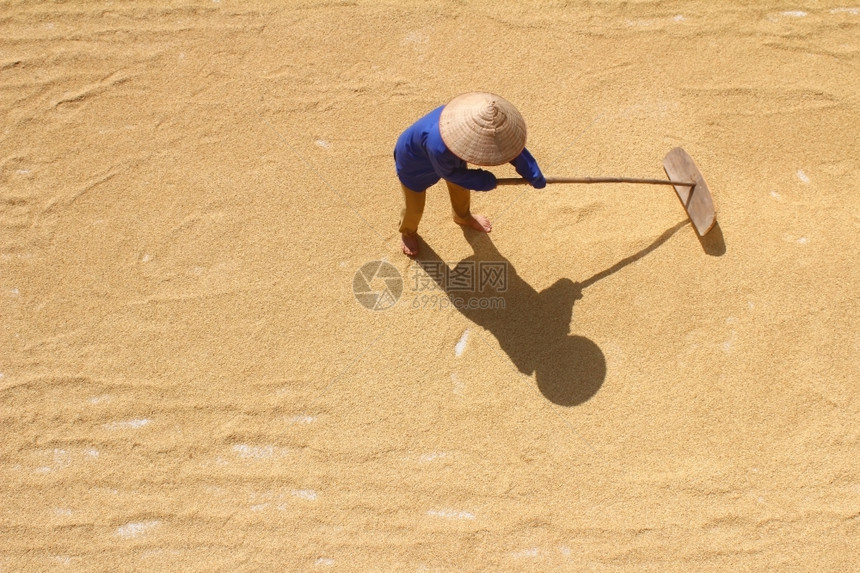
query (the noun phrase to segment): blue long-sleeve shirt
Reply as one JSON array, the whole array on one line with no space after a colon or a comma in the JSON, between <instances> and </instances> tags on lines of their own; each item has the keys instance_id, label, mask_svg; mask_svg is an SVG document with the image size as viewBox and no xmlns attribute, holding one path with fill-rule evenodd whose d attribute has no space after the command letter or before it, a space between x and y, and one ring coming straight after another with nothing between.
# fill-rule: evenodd
<instances>
[{"instance_id":1,"label":"blue long-sleeve shirt","mask_svg":"<svg viewBox=\"0 0 860 573\"><path fill-rule=\"evenodd\" d=\"M469 169L466 162L452 153L445 144L440 134L439 119L444 106L440 106L417 121L400 135L395 146L395 161L397 174L402 184L413 191L422 192L442 179L452 182L465 188L480 191L487 191L496 187L496 178L494 174L482 169ZM537 188L542 188L546 183L536 161L526 148L520 155L510 162L521 176Z\"/></svg>"}]
</instances>

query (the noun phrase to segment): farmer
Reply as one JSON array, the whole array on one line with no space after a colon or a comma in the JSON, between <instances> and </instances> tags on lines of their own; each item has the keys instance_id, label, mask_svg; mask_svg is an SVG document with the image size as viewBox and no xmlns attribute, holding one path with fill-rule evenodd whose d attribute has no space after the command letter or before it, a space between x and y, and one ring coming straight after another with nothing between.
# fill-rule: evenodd
<instances>
[{"instance_id":1,"label":"farmer","mask_svg":"<svg viewBox=\"0 0 860 573\"><path fill-rule=\"evenodd\" d=\"M411 126L398 138L394 152L396 171L402 187L405 205L402 211L399 229L402 237L402 251L409 256L417 256L419 247L417 231L425 203L425 190L442 179L446 181L453 210L453 218L456 223L488 234L493 227L485 216L470 213L470 190L489 191L497 186L495 174L482 169L469 169L467 163L482 166L494 166L510 162L519 174L535 188L545 188L546 181L535 160L526 148L526 127L524 119L512 104L500 96L488 93L473 92L458 96L445 105L432 111Z\"/></svg>"}]
</instances>

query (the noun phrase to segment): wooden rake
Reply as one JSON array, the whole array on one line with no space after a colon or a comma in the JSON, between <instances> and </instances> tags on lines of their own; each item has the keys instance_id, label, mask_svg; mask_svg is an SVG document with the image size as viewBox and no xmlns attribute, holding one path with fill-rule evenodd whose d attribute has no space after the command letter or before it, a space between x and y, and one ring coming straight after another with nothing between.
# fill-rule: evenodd
<instances>
[{"instance_id":1,"label":"wooden rake","mask_svg":"<svg viewBox=\"0 0 860 573\"><path fill-rule=\"evenodd\" d=\"M628 178L624 177L595 177L577 178L545 177L548 184L628 183L639 184L672 185L699 236L705 236L716 224L716 212L711 194L703 176L687 152L679 147L670 151L663 159L663 167L669 179ZM497 185L514 185L526 183L523 178L498 178Z\"/></svg>"}]
</instances>

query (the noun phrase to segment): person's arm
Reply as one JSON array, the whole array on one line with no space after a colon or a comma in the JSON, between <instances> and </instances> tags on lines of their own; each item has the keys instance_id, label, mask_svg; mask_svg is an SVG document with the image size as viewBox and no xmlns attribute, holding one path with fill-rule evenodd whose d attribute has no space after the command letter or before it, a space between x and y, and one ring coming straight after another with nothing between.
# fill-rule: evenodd
<instances>
[{"instance_id":1,"label":"person's arm","mask_svg":"<svg viewBox=\"0 0 860 573\"><path fill-rule=\"evenodd\" d=\"M515 168L518 174L528 181L534 188L541 189L546 186L546 181L536 161L525 147L519 156L510 162Z\"/></svg>"},{"instance_id":2,"label":"person's arm","mask_svg":"<svg viewBox=\"0 0 860 573\"><path fill-rule=\"evenodd\" d=\"M468 189L479 191L488 191L493 189L497 186L495 174L482 169L470 169L464 166L464 162L448 151L441 153L430 153L429 158L437 175L446 180Z\"/></svg>"}]
</instances>

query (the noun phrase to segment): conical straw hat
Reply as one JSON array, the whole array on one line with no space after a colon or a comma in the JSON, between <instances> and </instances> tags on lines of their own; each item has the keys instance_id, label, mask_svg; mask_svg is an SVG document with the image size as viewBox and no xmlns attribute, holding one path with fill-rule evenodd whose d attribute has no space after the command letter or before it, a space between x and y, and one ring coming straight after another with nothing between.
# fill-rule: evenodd
<instances>
[{"instance_id":1,"label":"conical straw hat","mask_svg":"<svg viewBox=\"0 0 860 573\"><path fill-rule=\"evenodd\" d=\"M526 125L522 116L510 102L495 94L480 92L471 92L456 97L445 106L441 114L439 125L442 138L446 146L457 156L470 163L482 166L491 166L504 164L516 158L524 149L526 141Z\"/></svg>"}]
</instances>

